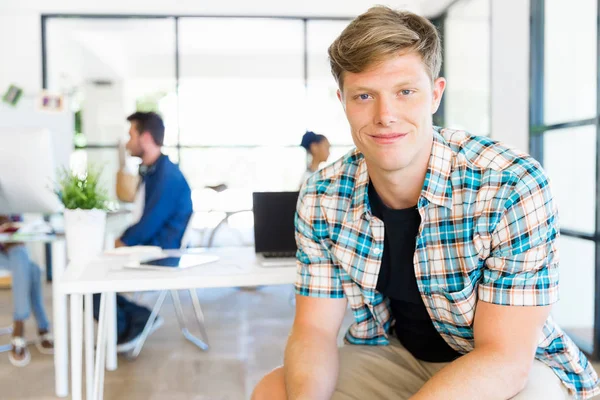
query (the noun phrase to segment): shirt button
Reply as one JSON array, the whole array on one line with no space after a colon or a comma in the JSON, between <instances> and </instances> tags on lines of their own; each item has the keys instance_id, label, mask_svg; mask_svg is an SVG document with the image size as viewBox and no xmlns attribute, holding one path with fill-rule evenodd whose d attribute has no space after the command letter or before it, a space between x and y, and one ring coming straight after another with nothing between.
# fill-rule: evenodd
<instances>
[{"instance_id":1,"label":"shirt button","mask_svg":"<svg viewBox=\"0 0 600 400\"><path fill-rule=\"evenodd\" d=\"M376 247L373 251L373 252L375 255L379 255L381 253L381 249L377 248Z\"/></svg>"}]
</instances>

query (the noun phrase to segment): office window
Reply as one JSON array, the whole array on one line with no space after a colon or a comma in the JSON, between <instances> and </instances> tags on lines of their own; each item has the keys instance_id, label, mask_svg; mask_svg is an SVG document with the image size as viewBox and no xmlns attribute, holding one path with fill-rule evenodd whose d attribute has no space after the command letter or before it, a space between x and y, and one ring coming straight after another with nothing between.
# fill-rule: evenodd
<instances>
[{"instance_id":1,"label":"office window","mask_svg":"<svg viewBox=\"0 0 600 400\"><path fill-rule=\"evenodd\" d=\"M466 130L475 135L488 135L490 131L490 61L491 57L490 38L490 0L461 0L450 7L444 25L443 39L445 48L444 53L444 74L447 80L447 87L445 91L445 126L450 128Z\"/></svg>"},{"instance_id":2,"label":"office window","mask_svg":"<svg viewBox=\"0 0 600 400\"><path fill-rule=\"evenodd\" d=\"M162 151L162 153L168 156L172 162L179 164L179 151L177 147L175 146L163 146Z\"/></svg>"},{"instance_id":3,"label":"office window","mask_svg":"<svg viewBox=\"0 0 600 400\"><path fill-rule=\"evenodd\" d=\"M596 86L597 56L596 52L597 42L597 0L580 0L571 2L560 0L545 0L545 19L544 72L545 76L544 87L544 123L548 125L558 123L592 118L596 117Z\"/></svg>"},{"instance_id":4,"label":"office window","mask_svg":"<svg viewBox=\"0 0 600 400\"><path fill-rule=\"evenodd\" d=\"M307 115L306 129L326 135L332 145L352 145L352 139L349 126L342 105L337 97L338 86L331 72L327 51L329 46L349 23L345 21L309 21L307 25L307 36L308 72L306 101ZM332 155L331 160L336 159Z\"/></svg>"},{"instance_id":5,"label":"office window","mask_svg":"<svg viewBox=\"0 0 600 400\"><path fill-rule=\"evenodd\" d=\"M189 149L185 148L181 150L181 167L192 188L198 189L211 185L226 184L228 187L253 191L297 191L306 165L304 149L299 146L288 147L268 146L251 148L240 148L230 147L195 149Z\"/></svg>"},{"instance_id":6,"label":"office window","mask_svg":"<svg viewBox=\"0 0 600 400\"><path fill-rule=\"evenodd\" d=\"M551 180L553 192L559 206L560 228L573 230L586 233L593 234L595 229L595 202L596 180L595 168L596 156L596 129L594 125L549 131L544 134L544 158L543 165ZM575 162L566 160L578 160Z\"/></svg>"},{"instance_id":7,"label":"office window","mask_svg":"<svg viewBox=\"0 0 600 400\"><path fill-rule=\"evenodd\" d=\"M559 243L560 260L561 300L554 308L553 313L557 321L569 336L586 352L593 358L598 359L600 352L600 326L596 326L594 320L594 309L600 306L600 298L595 294L599 291L597 275L600 271L600 261L597 256L597 249L600 243L596 219L600 206L596 193L600 177L596 175L598 137L597 133L598 119L596 107L599 88L596 77L598 32L597 27L598 9L596 1L583 0L567 4L558 0L531 0L531 25L530 52L531 56L530 95L530 150L535 158L541 161L551 180L554 195L558 205L561 236Z\"/></svg>"},{"instance_id":8,"label":"office window","mask_svg":"<svg viewBox=\"0 0 600 400\"><path fill-rule=\"evenodd\" d=\"M179 27L180 67L181 144L187 146L205 146L201 149L182 149L182 168L194 188L223 183L234 188L281 190L295 190L305 165L301 148L281 146L297 146L304 131L305 111L305 97L303 63L304 52L303 37L303 22L299 20L181 18Z\"/></svg>"},{"instance_id":9,"label":"office window","mask_svg":"<svg viewBox=\"0 0 600 400\"><path fill-rule=\"evenodd\" d=\"M593 241L579 239L566 236L561 236L558 242L560 258L560 285L559 289L560 301L553 306L552 315L556 321L586 352L591 353L593 340L595 288L595 246Z\"/></svg>"},{"instance_id":10,"label":"office window","mask_svg":"<svg viewBox=\"0 0 600 400\"><path fill-rule=\"evenodd\" d=\"M165 121L166 128L164 152L175 162L179 162L192 187L199 189L207 185L225 183L231 188L250 190L297 190L306 167L306 153L299 145L303 133L309 129L325 134L332 143L330 163L344 154L353 146L343 110L337 99L335 82L329 71L326 49L348 22L294 18L163 17L122 17L111 18L80 17L48 17L45 21L47 52L45 82L48 89L66 93L73 111L77 111L77 133L75 143L80 148L104 154L115 153L110 169L116 171L117 142L127 138L128 123L125 118L135 110L159 112Z\"/></svg>"},{"instance_id":11,"label":"office window","mask_svg":"<svg viewBox=\"0 0 600 400\"><path fill-rule=\"evenodd\" d=\"M234 145L282 145L299 143L304 127L303 36L303 22L299 20L212 18L181 18L179 27L180 67L181 143L185 145Z\"/></svg>"},{"instance_id":12,"label":"office window","mask_svg":"<svg viewBox=\"0 0 600 400\"><path fill-rule=\"evenodd\" d=\"M137 109L159 111L165 120L166 130L166 144L176 144L178 127L175 88L175 22L173 18L146 19L128 19L52 18L47 21L47 89L66 94L72 111L81 111L81 123L79 127L87 145L114 145L127 134L128 126L126 117Z\"/></svg>"}]
</instances>

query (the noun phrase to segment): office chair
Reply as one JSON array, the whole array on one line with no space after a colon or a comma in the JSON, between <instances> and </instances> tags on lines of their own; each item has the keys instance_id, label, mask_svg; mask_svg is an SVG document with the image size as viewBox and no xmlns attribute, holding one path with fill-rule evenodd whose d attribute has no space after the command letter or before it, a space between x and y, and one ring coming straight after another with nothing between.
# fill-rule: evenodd
<instances>
[{"instance_id":1,"label":"office chair","mask_svg":"<svg viewBox=\"0 0 600 400\"><path fill-rule=\"evenodd\" d=\"M148 336L152 326L156 319L164 301L167 295L171 296L180 328L182 333L185 338L200 349L205 351L209 349L208 338L204 323L204 315L202 311L196 289L188 289L191 298L195 316L201 335L201 339L191 333L187 326L183 312L183 308L181 303L178 290L164 290L159 292L158 298L152 310L151 316L148 320L138 343L128 356L128 358L133 359L137 358ZM187 249L191 245L192 222L191 216L181 241L181 250Z\"/></svg>"},{"instance_id":2,"label":"office chair","mask_svg":"<svg viewBox=\"0 0 600 400\"><path fill-rule=\"evenodd\" d=\"M223 213L223 217L211 231L208 240L207 247L213 247L215 237L220 228L227 225L231 216L245 212L252 211L252 207L242 204L241 206L238 204L231 209L222 209L222 206L213 207L209 212L216 212ZM214 190L218 195L217 200L218 198L217 204L221 204L224 200L226 203L227 196L231 197L232 192L230 190L224 183L216 186L207 186L204 188Z\"/></svg>"},{"instance_id":3,"label":"office chair","mask_svg":"<svg viewBox=\"0 0 600 400\"><path fill-rule=\"evenodd\" d=\"M9 335L11 335L13 330L12 327L9 326L9 327L0 328L0 336ZM0 353L3 353L11 350L12 346L10 343L9 344L3 345L0 346Z\"/></svg>"}]
</instances>

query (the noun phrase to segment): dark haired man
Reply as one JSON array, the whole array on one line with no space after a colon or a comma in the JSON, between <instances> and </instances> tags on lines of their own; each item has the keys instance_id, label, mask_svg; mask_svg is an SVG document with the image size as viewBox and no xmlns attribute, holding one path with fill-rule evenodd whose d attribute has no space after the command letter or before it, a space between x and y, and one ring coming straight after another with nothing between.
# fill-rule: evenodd
<instances>
[{"instance_id":1,"label":"dark haired man","mask_svg":"<svg viewBox=\"0 0 600 400\"><path fill-rule=\"evenodd\" d=\"M129 140L125 146L132 156L141 158L142 162L140 166L141 184L137 194L145 201L140 219L127 229L120 238L115 241L115 247L143 245L158 246L164 249L178 249L192 213L191 190L179 167L160 151L164 141L165 126L159 114L151 112L137 112L126 118L130 123ZM122 296L117 295L117 352L128 352L134 348L151 314L149 309L134 303ZM94 303L94 313L96 319L99 315L99 298L97 294ZM154 323L150 332L154 332L164 322L159 316Z\"/></svg>"}]
</instances>

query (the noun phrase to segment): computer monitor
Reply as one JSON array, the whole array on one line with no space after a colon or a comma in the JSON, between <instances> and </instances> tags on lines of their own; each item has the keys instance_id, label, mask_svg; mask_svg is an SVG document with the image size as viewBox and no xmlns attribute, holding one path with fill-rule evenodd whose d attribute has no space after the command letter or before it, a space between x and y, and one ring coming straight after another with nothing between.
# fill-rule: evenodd
<instances>
[{"instance_id":1,"label":"computer monitor","mask_svg":"<svg viewBox=\"0 0 600 400\"><path fill-rule=\"evenodd\" d=\"M254 192L253 197L254 229L255 237L255 249L257 253L288 252L294 252L296 251L294 218L299 192Z\"/></svg>"},{"instance_id":2,"label":"computer monitor","mask_svg":"<svg viewBox=\"0 0 600 400\"><path fill-rule=\"evenodd\" d=\"M0 128L0 214L15 214L32 213L51 214L61 211L63 207L53 191L53 186L56 181L58 168L62 166L68 166L68 161L65 156L65 152L57 152L52 133L48 129L26 128Z\"/></svg>"}]
</instances>

